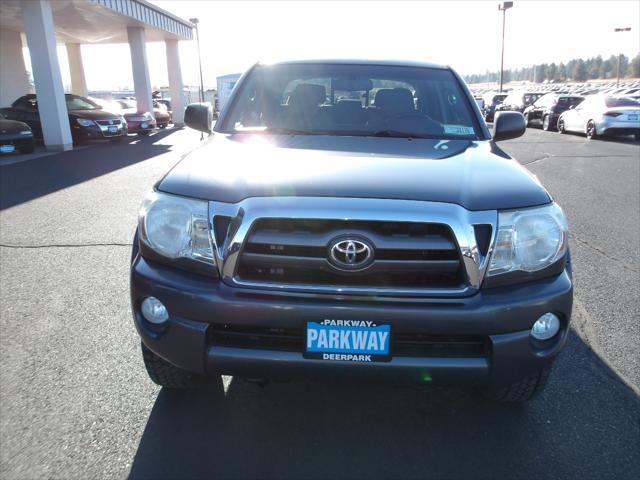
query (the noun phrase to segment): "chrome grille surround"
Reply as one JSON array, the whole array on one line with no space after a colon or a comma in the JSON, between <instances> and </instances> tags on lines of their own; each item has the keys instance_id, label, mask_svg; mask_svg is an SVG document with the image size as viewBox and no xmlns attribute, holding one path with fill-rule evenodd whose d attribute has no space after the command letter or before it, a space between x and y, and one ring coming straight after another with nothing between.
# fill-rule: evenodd
<instances>
[{"instance_id":1,"label":"chrome grille surround","mask_svg":"<svg viewBox=\"0 0 640 480\"><path fill-rule=\"evenodd\" d=\"M218 202L209 202L209 216L217 267L222 280L230 286L270 290L315 293L357 295L417 296L434 297L458 297L471 295L479 290L493 249L497 227L497 211L470 211L457 204L408 200L320 197L284 197L251 197L234 204ZM337 287L322 285L283 284L267 282L245 281L237 277L238 265L242 250L254 222L262 218L293 218L300 219L405 222L443 224L451 228L461 256L466 280L464 288L391 288L369 287ZM477 244L475 225L491 225L491 237L488 249L483 253ZM215 216L230 217L229 226L223 238L216 239Z\"/></svg>"}]
</instances>

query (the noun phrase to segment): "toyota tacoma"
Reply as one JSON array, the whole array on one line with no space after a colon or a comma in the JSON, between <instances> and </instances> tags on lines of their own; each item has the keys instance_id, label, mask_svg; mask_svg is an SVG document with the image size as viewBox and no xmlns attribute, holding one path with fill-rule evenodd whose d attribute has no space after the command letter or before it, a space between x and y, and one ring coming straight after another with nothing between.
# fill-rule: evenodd
<instances>
[{"instance_id":1,"label":"toyota tacoma","mask_svg":"<svg viewBox=\"0 0 640 480\"><path fill-rule=\"evenodd\" d=\"M552 363L567 339L573 294L567 224L563 212L537 179L495 143L524 134L525 120L520 112L498 112L490 132L467 86L451 68L424 63L339 60L256 64L243 75L213 128L210 104L190 104L185 111L185 124L212 135L173 167L144 198L134 241L131 268L131 297L135 326L141 338L144 363L152 380L167 388L190 388L202 384L209 377L222 374L251 379L329 378L413 384L457 384L477 387L498 401L528 401L544 388Z\"/></svg>"}]
</instances>

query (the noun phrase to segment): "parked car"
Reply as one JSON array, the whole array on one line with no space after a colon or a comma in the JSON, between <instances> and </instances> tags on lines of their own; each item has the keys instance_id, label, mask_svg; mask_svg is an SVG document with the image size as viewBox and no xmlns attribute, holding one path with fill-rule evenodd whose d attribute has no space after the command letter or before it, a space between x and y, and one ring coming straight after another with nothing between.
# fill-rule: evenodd
<instances>
[{"instance_id":1,"label":"parked car","mask_svg":"<svg viewBox=\"0 0 640 480\"><path fill-rule=\"evenodd\" d=\"M534 103L540 97L545 94L541 92L535 92L518 90L510 92L500 105L496 107L496 111L517 111L522 113L526 107Z\"/></svg>"},{"instance_id":2,"label":"parked car","mask_svg":"<svg viewBox=\"0 0 640 480\"><path fill-rule=\"evenodd\" d=\"M554 93L548 93L537 100L531 105L524 109L524 115L527 122L527 126L540 126L544 130L555 130L557 126L557 121L561 113L580 104L584 100L584 96L574 95L561 95Z\"/></svg>"},{"instance_id":3,"label":"parked car","mask_svg":"<svg viewBox=\"0 0 640 480\"><path fill-rule=\"evenodd\" d=\"M627 97L617 97L605 95L594 95L588 97L579 105L564 112L558 119L558 129L559 133L572 132L585 133L589 139L607 135L634 135L636 139L640 141L640 102Z\"/></svg>"},{"instance_id":4,"label":"parked car","mask_svg":"<svg viewBox=\"0 0 640 480\"><path fill-rule=\"evenodd\" d=\"M100 106L87 98L71 94L66 94L65 98L72 135L74 143L95 139L109 139L113 141L120 140L127 132L127 127L121 115L103 110ZM0 112L8 119L20 121L26 123L31 129L35 138L43 139L42 128L38 108L37 98L35 94L28 94L19 98L8 108L1 108Z\"/></svg>"},{"instance_id":5,"label":"parked car","mask_svg":"<svg viewBox=\"0 0 640 480\"><path fill-rule=\"evenodd\" d=\"M503 93L489 92L483 96L484 103L483 114L486 122L493 122L495 112L498 105L501 105L504 100L508 95L507 93Z\"/></svg>"},{"instance_id":6,"label":"parked car","mask_svg":"<svg viewBox=\"0 0 640 480\"><path fill-rule=\"evenodd\" d=\"M127 99L114 100L121 108L120 112L125 118L128 128L129 133L135 133L139 135L147 135L153 131L154 131L157 126L157 122L154 116L149 112L142 112L138 111L137 103L135 100Z\"/></svg>"},{"instance_id":7,"label":"parked car","mask_svg":"<svg viewBox=\"0 0 640 480\"><path fill-rule=\"evenodd\" d=\"M328 376L359 378L397 383L455 383L480 386L493 398L505 401L527 401L544 388L552 362L566 341L571 314L572 284L567 225L562 210L535 178L496 145L497 141L522 136L526 127L520 112L500 112L495 119L492 136L462 79L451 68L422 63L345 61L256 64L240 80L206 144L184 158L158 182L143 202L133 246L130 280L133 320L142 341L143 358L151 380L168 388L190 388L202 384L208 375L226 374L254 379ZM194 103L185 110L185 123L198 130L211 132L212 106Z\"/></svg>"},{"instance_id":8,"label":"parked car","mask_svg":"<svg viewBox=\"0 0 640 480\"><path fill-rule=\"evenodd\" d=\"M32 153L34 150L34 138L30 127L25 123L18 121L6 119L2 113L0 113L0 153L12 153L17 150L22 153Z\"/></svg>"},{"instance_id":9,"label":"parked car","mask_svg":"<svg viewBox=\"0 0 640 480\"><path fill-rule=\"evenodd\" d=\"M168 111L166 105L156 100L153 100L154 116L156 120L157 126L162 129L166 128L172 120L171 115Z\"/></svg>"}]
</instances>

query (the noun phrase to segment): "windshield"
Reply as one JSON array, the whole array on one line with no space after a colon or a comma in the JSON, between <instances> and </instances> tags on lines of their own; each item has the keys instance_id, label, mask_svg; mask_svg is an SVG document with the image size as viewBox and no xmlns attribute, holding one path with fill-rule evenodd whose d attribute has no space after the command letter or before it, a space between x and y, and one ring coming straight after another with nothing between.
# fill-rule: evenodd
<instances>
[{"instance_id":1,"label":"windshield","mask_svg":"<svg viewBox=\"0 0 640 480\"><path fill-rule=\"evenodd\" d=\"M428 138L480 139L479 127L472 113L472 106L450 70L395 66L315 64L287 64L256 67L242 85L221 127L221 131L232 132L262 131L278 133L377 136L390 136Z\"/></svg>"},{"instance_id":2,"label":"windshield","mask_svg":"<svg viewBox=\"0 0 640 480\"><path fill-rule=\"evenodd\" d=\"M91 110L100 109L101 107L97 104L93 102L88 99L77 96L71 95L65 95L68 110Z\"/></svg>"},{"instance_id":3,"label":"windshield","mask_svg":"<svg viewBox=\"0 0 640 480\"><path fill-rule=\"evenodd\" d=\"M606 97L605 101L606 107L610 108L623 107L640 107L640 103L630 98L620 97Z\"/></svg>"},{"instance_id":4,"label":"windshield","mask_svg":"<svg viewBox=\"0 0 640 480\"><path fill-rule=\"evenodd\" d=\"M118 100L117 102L119 103L122 108L127 109L133 108L137 108L137 104L135 101L131 100Z\"/></svg>"}]
</instances>

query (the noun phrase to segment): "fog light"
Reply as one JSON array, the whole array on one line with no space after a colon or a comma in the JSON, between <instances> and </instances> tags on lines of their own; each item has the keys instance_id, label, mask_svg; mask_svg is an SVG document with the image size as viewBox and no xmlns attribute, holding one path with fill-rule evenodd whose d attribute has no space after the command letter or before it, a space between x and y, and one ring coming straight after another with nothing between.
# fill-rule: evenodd
<instances>
[{"instance_id":1,"label":"fog light","mask_svg":"<svg viewBox=\"0 0 640 480\"><path fill-rule=\"evenodd\" d=\"M151 323L156 324L161 324L168 320L168 312L166 308L157 298L153 297L146 297L142 303L141 307L141 311L144 318Z\"/></svg>"},{"instance_id":2,"label":"fog light","mask_svg":"<svg viewBox=\"0 0 640 480\"><path fill-rule=\"evenodd\" d=\"M547 340L555 336L558 332L560 328L560 321L558 317L552 313L545 313L535 322L531 330L532 337L538 340Z\"/></svg>"}]
</instances>

